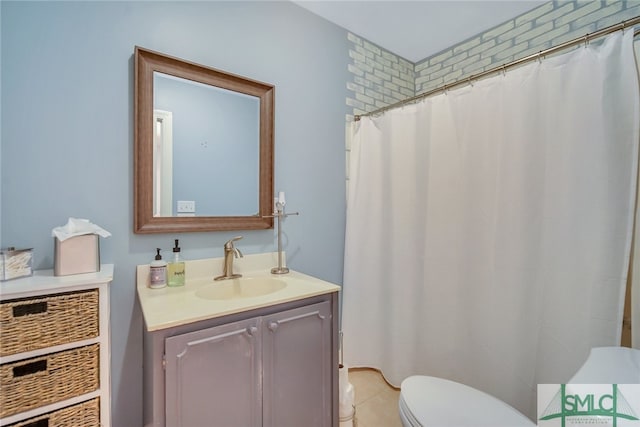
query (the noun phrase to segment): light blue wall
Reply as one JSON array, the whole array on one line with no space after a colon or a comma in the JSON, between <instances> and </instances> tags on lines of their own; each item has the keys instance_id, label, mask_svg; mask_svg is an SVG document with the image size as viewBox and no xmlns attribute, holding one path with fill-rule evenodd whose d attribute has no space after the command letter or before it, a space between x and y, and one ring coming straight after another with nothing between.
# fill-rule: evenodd
<instances>
[{"instance_id":1,"label":"light blue wall","mask_svg":"<svg viewBox=\"0 0 640 427\"><path fill-rule=\"evenodd\" d=\"M186 258L221 257L223 242L237 233L246 236L238 245L246 254L274 250L274 231L199 233L176 235L136 235L132 233L133 195L133 52L136 45L276 85L275 141L275 191L285 190L288 207L301 213L284 221L285 241L290 267L341 284L345 216L344 127L348 53L347 32L288 2L1 2L2 165L1 246L34 247L36 268L52 268L53 256L51 229L66 222L69 216L87 218L113 232L113 237L101 240L102 262L115 263L115 276L111 289L113 425L119 427L140 426L142 417L142 319L135 295L135 265L150 262L155 246L169 250L175 238L179 238Z\"/></svg>"},{"instance_id":2,"label":"light blue wall","mask_svg":"<svg viewBox=\"0 0 640 427\"><path fill-rule=\"evenodd\" d=\"M2 131L1 133L2 125L2 102L0 102L0 248L3 243L2 234L2 188L1 181L2 173ZM0 101L2 98L2 57L1 53L2 43L2 32L0 27ZM2 21L2 8L0 4L0 26Z\"/></svg>"}]
</instances>

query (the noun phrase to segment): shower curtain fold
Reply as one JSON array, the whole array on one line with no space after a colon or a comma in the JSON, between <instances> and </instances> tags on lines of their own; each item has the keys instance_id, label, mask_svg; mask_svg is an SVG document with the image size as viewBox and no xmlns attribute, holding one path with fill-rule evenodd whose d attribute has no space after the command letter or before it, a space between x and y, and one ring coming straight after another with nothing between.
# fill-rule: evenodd
<instances>
[{"instance_id":1,"label":"shower curtain fold","mask_svg":"<svg viewBox=\"0 0 640 427\"><path fill-rule=\"evenodd\" d=\"M536 383L565 383L594 346L619 343L623 296L631 238L637 167L639 101L631 32L610 34L604 41L455 90L354 123L350 158L342 326L346 343L345 364L379 368L395 386L411 374L426 374L456 380L492 394L534 418Z\"/></svg>"}]
</instances>

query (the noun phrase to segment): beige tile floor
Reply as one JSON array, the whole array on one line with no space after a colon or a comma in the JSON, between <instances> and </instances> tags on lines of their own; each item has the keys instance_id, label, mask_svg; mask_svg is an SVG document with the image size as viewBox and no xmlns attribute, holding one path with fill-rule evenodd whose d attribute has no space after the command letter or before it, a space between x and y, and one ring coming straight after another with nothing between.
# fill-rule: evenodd
<instances>
[{"instance_id":1,"label":"beige tile floor","mask_svg":"<svg viewBox=\"0 0 640 427\"><path fill-rule=\"evenodd\" d=\"M398 400L400 391L392 387L386 383L379 371L371 369L358 369L349 369L349 381L354 387L354 394L356 409L354 427L402 427L398 412Z\"/></svg>"}]
</instances>

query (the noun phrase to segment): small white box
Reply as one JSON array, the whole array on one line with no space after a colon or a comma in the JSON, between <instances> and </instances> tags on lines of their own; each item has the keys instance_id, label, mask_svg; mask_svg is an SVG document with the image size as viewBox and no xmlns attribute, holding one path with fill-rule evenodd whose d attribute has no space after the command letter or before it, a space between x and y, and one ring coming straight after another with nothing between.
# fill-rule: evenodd
<instances>
[{"instance_id":1,"label":"small white box","mask_svg":"<svg viewBox=\"0 0 640 427\"><path fill-rule=\"evenodd\" d=\"M60 276L96 272L100 270L99 236L96 234L87 234L85 235L75 236L61 241L56 237L54 237L55 244L54 259L54 276Z\"/></svg>"},{"instance_id":2,"label":"small white box","mask_svg":"<svg viewBox=\"0 0 640 427\"><path fill-rule=\"evenodd\" d=\"M33 259L33 248L16 250L13 246L8 248L0 250L0 281L5 281L22 277L31 276L33 273L32 267Z\"/></svg>"}]
</instances>

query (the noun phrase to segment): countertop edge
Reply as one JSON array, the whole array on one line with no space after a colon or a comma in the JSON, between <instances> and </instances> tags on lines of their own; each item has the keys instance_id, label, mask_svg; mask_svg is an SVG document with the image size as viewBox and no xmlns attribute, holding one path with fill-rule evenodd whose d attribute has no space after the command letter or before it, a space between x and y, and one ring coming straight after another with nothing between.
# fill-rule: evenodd
<instances>
[{"instance_id":1,"label":"countertop edge","mask_svg":"<svg viewBox=\"0 0 640 427\"><path fill-rule=\"evenodd\" d=\"M195 316L190 318L184 318L178 321L160 323L156 323L150 328L147 324L145 316L145 330L148 332L156 332L186 325L194 323L223 317L268 307L288 303L340 291L341 287L336 284L334 288L306 294L293 298L280 299L274 302L269 302L227 311L219 312L212 315ZM143 318L144 316L144 309L143 311Z\"/></svg>"}]
</instances>

